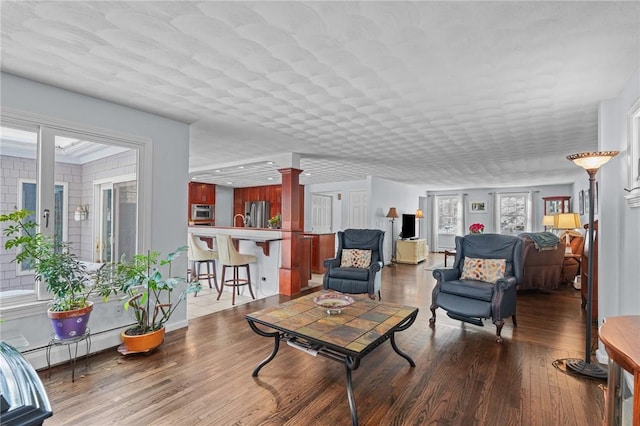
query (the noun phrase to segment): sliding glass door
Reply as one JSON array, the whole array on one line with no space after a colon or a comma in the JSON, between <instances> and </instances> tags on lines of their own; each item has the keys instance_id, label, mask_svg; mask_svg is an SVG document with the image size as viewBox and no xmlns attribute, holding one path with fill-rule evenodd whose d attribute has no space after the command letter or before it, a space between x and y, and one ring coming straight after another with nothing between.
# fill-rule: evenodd
<instances>
[{"instance_id":1,"label":"sliding glass door","mask_svg":"<svg viewBox=\"0 0 640 426\"><path fill-rule=\"evenodd\" d=\"M138 252L138 201L140 144L61 126L49 126L29 118L5 117L4 115L0 129L0 150L2 198L0 202L0 213L4 214L17 209L26 209L34 212L31 218L38 223L39 232L70 244L71 251L82 261L115 261L123 252L129 257ZM0 255L0 296L3 304L9 303L9 298L47 298L40 286L36 285L30 265L13 263L16 250L4 250ZM95 194L96 183L101 188L103 183L108 183L108 190ZM6 239L2 236L2 246Z\"/></svg>"}]
</instances>

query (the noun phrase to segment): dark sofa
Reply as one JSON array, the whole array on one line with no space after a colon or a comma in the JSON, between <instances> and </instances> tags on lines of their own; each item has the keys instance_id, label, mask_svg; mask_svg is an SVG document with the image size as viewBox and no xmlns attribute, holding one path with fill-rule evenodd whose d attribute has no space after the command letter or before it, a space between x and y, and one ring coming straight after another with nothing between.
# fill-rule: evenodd
<instances>
[{"instance_id":1,"label":"dark sofa","mask_svg":"<svg viewBox=\"0 0 640 426\"><path fill-rule=\"evenodd\" d=\"M555 249L538 249L534 241L527 236L520 236L523 240L523 278L517 290L540 289L545 289L549 290L558 288L562 280L561 276L565 250L565 242L559 241Z\"/></svg>"}]
</instances>

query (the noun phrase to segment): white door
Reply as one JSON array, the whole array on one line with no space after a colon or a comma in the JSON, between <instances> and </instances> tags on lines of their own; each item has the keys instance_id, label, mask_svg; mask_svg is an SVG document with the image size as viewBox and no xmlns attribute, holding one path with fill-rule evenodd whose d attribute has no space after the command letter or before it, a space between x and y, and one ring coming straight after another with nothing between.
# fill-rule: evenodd
<instances>
[{"instance_id":1,"label":"white door","mask_svg":"<svg viewBox=\"0 0 640 426\"><path fill-rule=\"evenodd\" d=\"M349 228L368 228L368 195L367 191L354 191L350 192L349 213Z\"/></svg>"},{"instance_id":2,"label":"white door","mask_svg":"<svg viewBox=\"0 0 640 426\"><path fill-rule=\"evenodd\" d=\"M312 194L312 232L317 233L332 233L332 197L326 195Z\"/></svg>"}]
</instances>

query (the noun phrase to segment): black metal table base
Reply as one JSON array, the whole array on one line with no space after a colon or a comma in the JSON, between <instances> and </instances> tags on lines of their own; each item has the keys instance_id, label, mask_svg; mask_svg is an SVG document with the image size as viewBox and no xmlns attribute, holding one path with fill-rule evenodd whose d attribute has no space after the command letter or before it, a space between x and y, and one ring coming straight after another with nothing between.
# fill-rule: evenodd
<instances>
[{"instance_id":1,"label":"black metal table base","mask_svg":"<svg viewBox=\"0 0 640 426\"><path fill-rule=\"evenodd\" d=\"M416 318L415 315L408 318L392 332L385 336L374 345L358 357L354 356L335 348L329 348L319 344L315 344L299 337L283 332L277 331L273 332L260 329L253 320L247 319L251 329L259 335L272 338L274 339L274 346L270 355L258 364L252 373L252 377L257 377L260 370L267 364L274 359L278 352L281 340L291 341L293 345L299 347L304 351L313 352L324 357L340 362L343 362L346 368L346 387L352 422L353 426L358 426L358 419L352 379L352 372L358 368L363 357L385 341L389 340L393 349L397 354L406 359L411 367L415 367L415 363L410 356L399 349L395 341L395 332L404 331L412 325Z\"/></svg>"},{"instance_id":2,"label":"black metal table base","mask_svg":"<svg viewBox=\"0 0 640 426\"><path fill-rule=\"evenodd\" d=\"M66 345L68 350L69 360L72 366L72 382L75 382L75 373L78 350L78 345L81 341L85 341L86 347L86 366L88 366L88 361L91 345L91 339L90 330L88 327L85 333L80 336L68 339L59 339L54 335L47 346L46 355L49 377L51 373L51 351L54 346ZM71 351L71 345L75 344L75 348L73 357Z\"/></svg>"}]
</instances>

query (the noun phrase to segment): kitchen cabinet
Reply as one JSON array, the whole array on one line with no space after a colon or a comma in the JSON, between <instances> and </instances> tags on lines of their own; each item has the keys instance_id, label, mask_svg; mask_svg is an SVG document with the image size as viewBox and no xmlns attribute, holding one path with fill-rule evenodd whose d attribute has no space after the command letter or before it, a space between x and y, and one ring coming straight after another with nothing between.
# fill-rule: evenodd
<instances>
[{"instance_id":1,"label":"kitchen cabinet","mask_svg":"<svg viewBox=\"0 0 640 426\"><path fill-rule=\"evenodd\" d=\"M543 197L544 205L544 215L554 215L560 213L567 213L571 212L570 205L571 196L553 196L549 197Z\"/></svg>"},{"instance_id":2,"label":"kitchen cabinet","mask_svg":"<svg viewBox=\"0 0 640 426\"><path fill-rule=\"evenodd\" d=\"M189 204L208 204L212 205L215 204L215 185L211 184L196 182L189 182ZM191 208L189 205L189 212Z\"/></svg>"},{"instance_id":3,"label":"kitchen cabinet","mask_svg":"<svg viewBox=\"0 0 640 426\"><path fill-rule=\"evenodd\" d=\"M311 248L311 269L313 273L319 274L323 274L327 271L324 265L324 259L335 258L335 234L306 234L304 235L312 237Z\"/></svg>"},{"instance_id":4,"label":"kitchen cabinet","mask_svg":"<svg viewBox=\"0 0 640 426\"><path fill-rule=\"evenodd\" d=\"M245 203L248 201L265 201L269 202L270 208L268 219L279 213L282 214L282 185L266 185L265 186L238 188L234 188L234 200L233 215L240 214L245 215ZM300 190L299 194L300 200L300 204L298 220L300 229L304 229L304 186L300 185Z\"/></svg>"}]
</instances>

